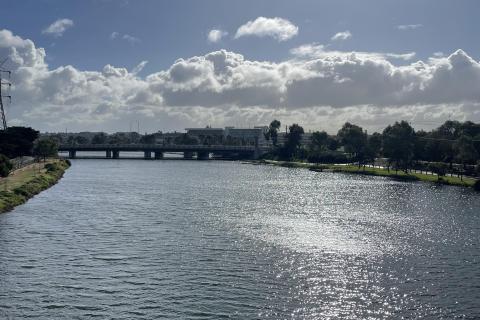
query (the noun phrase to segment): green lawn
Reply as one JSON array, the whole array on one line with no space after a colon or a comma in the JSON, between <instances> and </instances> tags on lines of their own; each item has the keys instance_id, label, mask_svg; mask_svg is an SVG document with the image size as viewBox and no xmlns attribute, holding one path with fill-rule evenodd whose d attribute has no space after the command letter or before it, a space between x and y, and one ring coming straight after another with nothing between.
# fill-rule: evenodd
<instances>
[{"instance_id":1,"label":"green lawn","mask_svg":"<svg viewBox=\"0 0 480 320\"><path fill-rule=\"evenodd\" d=\"M346 173L370 175L387 177L404 180L415 181L422 181L469 187L473 187L476 181L475 179L467 177L463 177L463 179L457 177L445 176L439 178L437 175L409 172L408 174L402 171L389 170L381 168L360 167L353 165L319 165L311 163L282 161L264 160L260 162L262 163L286 167L305 168L311 169L315 171L331 170L335 172L342 172Z\"/></svg>"}]
</instances>

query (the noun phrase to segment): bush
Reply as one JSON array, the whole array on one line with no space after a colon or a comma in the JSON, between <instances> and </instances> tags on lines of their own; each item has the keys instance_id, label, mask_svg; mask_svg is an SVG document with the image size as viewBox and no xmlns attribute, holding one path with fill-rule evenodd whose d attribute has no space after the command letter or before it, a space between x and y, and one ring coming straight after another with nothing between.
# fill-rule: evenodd
<instances>
[{"instance_id":1,"label":"bush","mask_svg":"<svg viewBox=\"0 0 480 320\"><path fill-rule=\"evenodd\" d=\"M327 151L325 152L317 153L313 153L308 156L307 158L308 162L317 163L346 163L350 162L346 154L339 152L331 151Z\"/></svg>"},{"instance_id":2,"label":"bush","mask_svg":"<svg viewBox=\"0 0 480 320\"><path fill-rule=\"evenodd\" d=\"M7 157L1 154L0 155L0 176L3 177L7 177L13 167L12 163L11 163Z\"/></svg>"},{"instance_id":3,"label":"bush","mask_svg":"<svg viewBox=\"0 0 480 320\"><path fill-rule=\"evenodd\" d=\"M473 188L475 189L473 190L480 191L480 180L476 180L476 183L475 181Z\"/></svg>"}]
</instances>

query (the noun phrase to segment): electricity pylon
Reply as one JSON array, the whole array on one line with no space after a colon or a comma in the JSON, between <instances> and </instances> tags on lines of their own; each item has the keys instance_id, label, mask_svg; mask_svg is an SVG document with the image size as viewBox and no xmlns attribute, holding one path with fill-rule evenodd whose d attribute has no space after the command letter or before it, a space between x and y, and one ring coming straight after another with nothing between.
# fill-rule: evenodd
<instances>
[{"instance_id":1,"label":"electricity pylon","mask_svg":"<svg viewBox=\"0 0 480 320\"><path fill-rule=\"evenodd\" d=\"M0 63L0 108L1 116L2 120L3 130L7 130L7 125L4 107L3 100L3 98L7 98L11 101L11 95L3 95L2 90L3 86L8 86L8 88L12 87L10 82L3 81L2 76L4 74L8 74L8 78L10 81L11 71L2 69L3 64L8 60L6 59Z\"/></svg>"}]
</instances>

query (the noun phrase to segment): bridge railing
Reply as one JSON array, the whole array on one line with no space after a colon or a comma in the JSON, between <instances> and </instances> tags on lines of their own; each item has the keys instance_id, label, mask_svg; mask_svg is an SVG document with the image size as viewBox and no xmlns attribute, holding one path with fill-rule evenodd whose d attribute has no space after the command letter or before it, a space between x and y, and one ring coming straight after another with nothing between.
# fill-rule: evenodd
<instances>
[{"instance_id":1,"label":"bridge railing","mask_svg":"<svg viewBox=\"0 0 480 320\"><path fill-rule=\"evenodd\" d=\"M184 145L170 144L166 145L160 144L83 144L81 145L77 144L71 145L63 144L59 146L59 151L66 150L73 150L71 149L79 150L83 149L98 150L133 149L144 150L160 150L164 149L173 150L183 150L187 149L204 150L216 150L220 149L222 150L243 151L241 150L250 151L254 150L257 148L263 148L265 147L247 146L217 145Z\"/></svg>"}]
</instances>

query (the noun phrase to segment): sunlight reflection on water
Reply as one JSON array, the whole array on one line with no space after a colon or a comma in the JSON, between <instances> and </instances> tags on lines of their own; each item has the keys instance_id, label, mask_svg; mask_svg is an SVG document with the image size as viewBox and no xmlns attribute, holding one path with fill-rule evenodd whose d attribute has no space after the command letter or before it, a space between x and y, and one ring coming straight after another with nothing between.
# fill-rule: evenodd
<instances>
[{"instance_id":1,"label":"sunlight reflection on water","mask_svg":"<svg viewBox=\"0 0 480 320\"><path fill-rule=\"evenodd\" d=\"M147 319L162 316L171 319L215 319L229 316L235 319L300 319L471 318L480 317L480 273L479 262L480 196L466 189L418 183L406 183L380 178L356 176L226 162L111 160L76 160L60 183L12 212L0 216L0 318L92 318Z\"/></svg>"}]
</instances>

